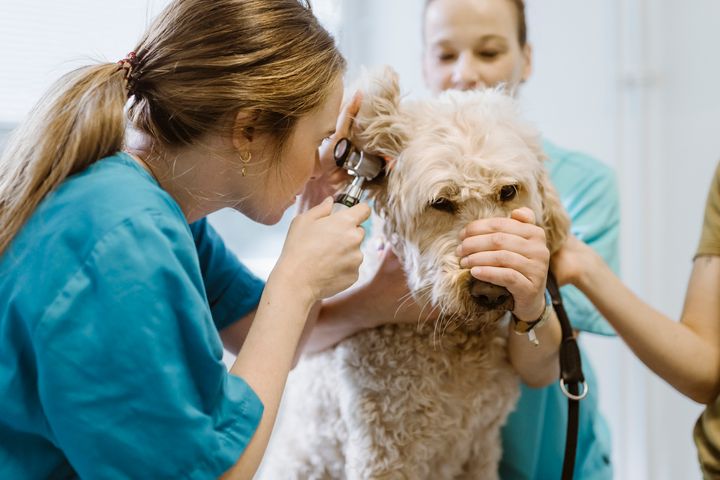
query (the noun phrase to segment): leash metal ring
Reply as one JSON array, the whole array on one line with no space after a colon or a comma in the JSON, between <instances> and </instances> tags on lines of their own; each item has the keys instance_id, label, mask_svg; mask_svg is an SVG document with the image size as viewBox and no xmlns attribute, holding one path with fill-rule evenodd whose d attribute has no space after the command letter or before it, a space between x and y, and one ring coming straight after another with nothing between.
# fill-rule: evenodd
<instances>
[{"instance_id":1,"label":"leash metal ring","mask_svg":"<svg viewBox=\"0 0 720 480\"><path fill-rule=\"evenodd\" d=\"M585 398L589 391L589 387L585 381L582 382L582 392L578 395L573 394L568 391L564 381L564 379L560 379L560 386L562 391L567 398L574 400L579 401Z\"/></svg>"}]
</instances>

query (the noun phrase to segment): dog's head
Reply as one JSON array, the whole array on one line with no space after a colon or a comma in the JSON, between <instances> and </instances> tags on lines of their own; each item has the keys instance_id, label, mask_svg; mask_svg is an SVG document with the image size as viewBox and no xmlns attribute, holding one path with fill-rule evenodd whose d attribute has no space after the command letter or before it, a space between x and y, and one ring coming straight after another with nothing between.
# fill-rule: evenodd
<instances>
[{"instance_id":1,"label":"dog's head","mask_svg":"<svg viewBox=\"0 0 720 480\"><path fill-rule=\"evenodd\" d=\"M362 104L353 126L351 141L368 152L391 158L387 175L374 188L375 209L385 220L385 233L403 262L413 294L420 300L429 301L442 312L441 319L476 330L491 325L513 306L512 298L504 288L474 280L467 269L461 268L456 253L461 229L476 218L509 217L512 210L526 205L534 212L537 223L545 229L550 253L559 250L570 224L543 165L544 155L537 131L521 120L515 100L498 89L469 92L447 92L434 99L401 101L397 76L390 68L365 76L361 88L364 93Z\"/></svg>"}]
</instances>

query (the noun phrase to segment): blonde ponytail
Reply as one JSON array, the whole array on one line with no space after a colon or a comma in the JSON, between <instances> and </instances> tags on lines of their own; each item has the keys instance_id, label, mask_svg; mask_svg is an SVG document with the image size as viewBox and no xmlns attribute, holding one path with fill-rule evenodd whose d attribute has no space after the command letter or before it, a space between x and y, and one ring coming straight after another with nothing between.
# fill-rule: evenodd
<instances>
[{"instance_id":1,"label":"blonde ponytail","mask_svg":"<svg viewBox=\"0 0 720 480\"><path fill-rule=\"evenodd\" d=\"M0 256L4 253L15 236L42 200L69 176L82 170L94 162L121 149L124 141L125 127L124 107L127 97L125 82L125 71L116 64L108 64L80 68L61 77L39 101L24 122L11 137L0 160Z\"/></svg>"}]
</instances>

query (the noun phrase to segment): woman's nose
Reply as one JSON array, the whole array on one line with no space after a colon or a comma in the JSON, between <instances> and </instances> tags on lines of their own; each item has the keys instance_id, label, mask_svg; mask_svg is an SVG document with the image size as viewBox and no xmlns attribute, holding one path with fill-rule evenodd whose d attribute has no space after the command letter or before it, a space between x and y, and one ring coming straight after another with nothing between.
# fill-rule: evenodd
<instances>
[{"instance_id":1,"label":"woman's nose","mask_svg":"<svg viewBox=\"0 0 720 480\"><path fill-rule=\"evenodd\" d=\"M453 71L453 88L460 90L469 90L477 88L481 86L480 76L478 70L478 65L472 53L463 53L459 55Z\"/></svg>"}]
</instances>

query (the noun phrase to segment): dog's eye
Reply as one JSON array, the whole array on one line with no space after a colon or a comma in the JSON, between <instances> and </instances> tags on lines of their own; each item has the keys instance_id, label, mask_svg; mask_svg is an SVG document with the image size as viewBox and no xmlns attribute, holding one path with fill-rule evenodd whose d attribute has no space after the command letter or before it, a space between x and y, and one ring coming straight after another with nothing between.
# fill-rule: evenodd
<instances>
[{"instance_id":1,"label":"dog's eye","mask_svg":"<svg viewBox=\"0 0 720 480\"><path fill-rule=\"evenodd\" d=\"M436 199L429 204L434 209L450 213L455 213L457 208L455 204L450 200L446 198L440 198Z\"/></svg>"},{"instance_id":2,"label":"dog's eye","mask_svg":"<svg viewBox=\"0 0 720 480\"><path fill-rule=\"evenodd\" d=\"M506 185L501 188L499 196L501 202L507 202L515 198L517 194L517 185Z\"/></svg>"}]
</instances>

